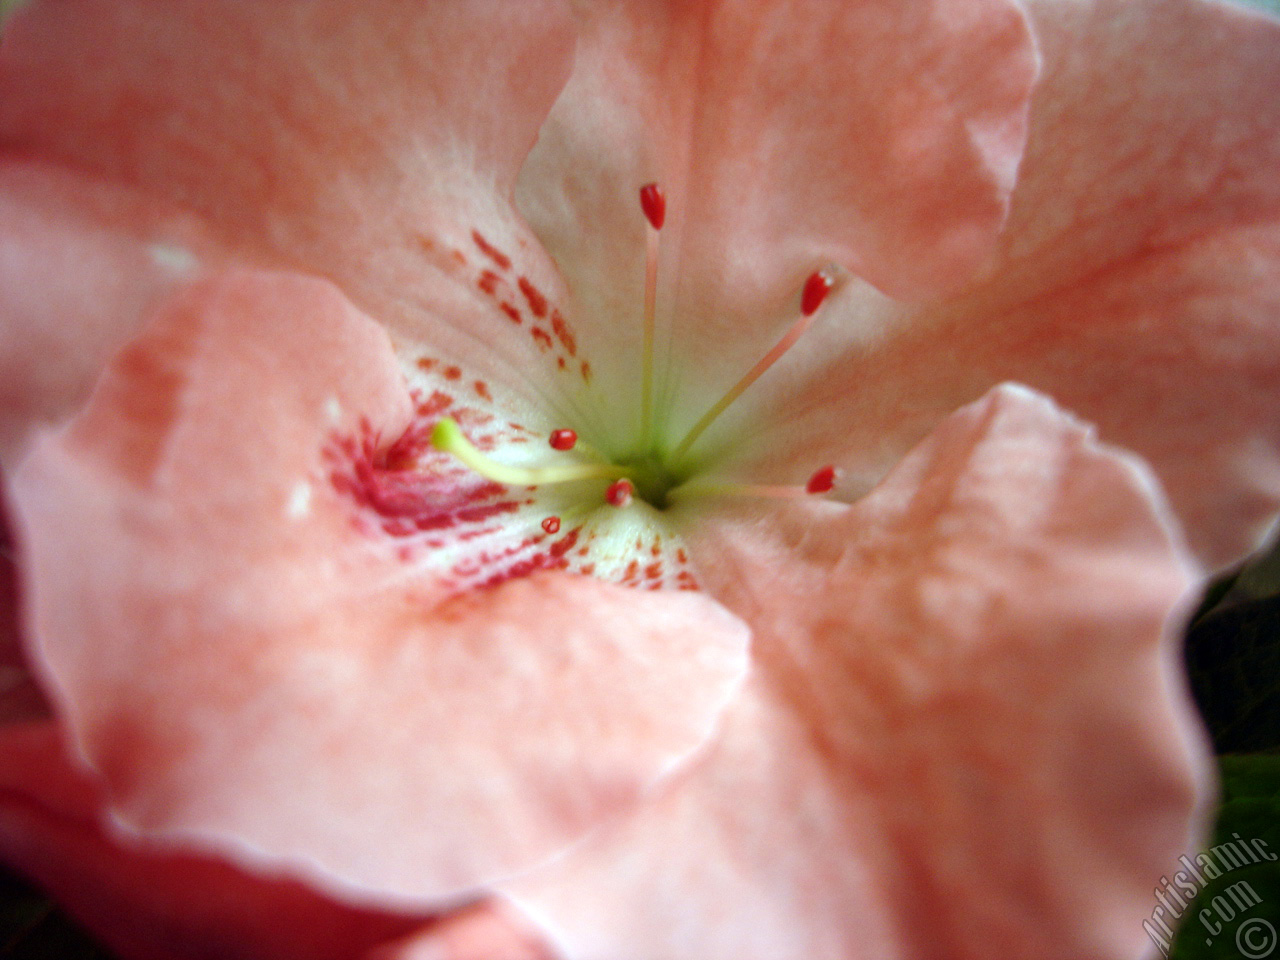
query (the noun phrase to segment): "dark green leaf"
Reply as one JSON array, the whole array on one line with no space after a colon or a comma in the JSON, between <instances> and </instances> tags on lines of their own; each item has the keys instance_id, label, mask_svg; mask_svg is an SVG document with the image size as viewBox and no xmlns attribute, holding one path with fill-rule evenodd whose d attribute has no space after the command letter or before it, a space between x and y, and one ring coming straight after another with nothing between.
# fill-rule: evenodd
<instances>
[{"instance_id":1,"label":"dark green leaf","mask_svg":"<svg viewBox=\"0 0 1280 960\"><path fill-rule=\"evenodd\" d=\"M1209 879L1197 897L1181 912L1181 924L1170 960L1240 960L1246 958L1280 957L1280 946L1274 941L1280 930L1280 755L1222 756L1221 763L1224 797L1211 845L1210 862L1228 867L1219 878ZM1232 859L1242 865L1230 867Z\"/></svg>"},{"instance_id":2,"label":"dark green leaf","mask_svg":"<svg viewBox=\"0 0 1280 960\"><path fill-rule=\"evenodd\" d=\"M1227 601L1198 619L1187 633L1186 658L1191 687L1219 753L1268 751L1280 748L1280 595L1260 599Z\"/></svg>"}]
</instances>

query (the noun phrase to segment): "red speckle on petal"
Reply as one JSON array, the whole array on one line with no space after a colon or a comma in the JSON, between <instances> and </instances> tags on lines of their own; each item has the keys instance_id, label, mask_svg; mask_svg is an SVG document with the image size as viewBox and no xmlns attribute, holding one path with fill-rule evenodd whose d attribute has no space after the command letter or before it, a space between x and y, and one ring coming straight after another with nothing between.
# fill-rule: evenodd
<instances>
[{"instance_id":1,"label":"red speckle on petal","mask_svg":"<svg viewBox=\"0 0 1280 960\"><path fill-rule=\"evenodd\" d=\"M551 546L548 552L552 558L559 561L576 546L578 539L580 527L571 531L563 538Z\"/></svg>"},{"instance_id":2,"label":"red speckle on petal","mask_svg":"<svg viewBox=\"0 0 1280 960\"><path fill-rule=\"evenodd\" d=\"M399 438L376 457L373 464L376 469L393 472L409 469L416 465L418 456L426 449L429 443L429 437L416 425L408 428Z\"/></svg>"},{"instance_id":3,"label":"red speckle on petal","mask_svg":"<svg viewBox=\"0 0 1280 960\"><path fill-rule=\"evenodd\" d=\"M639 193L641 208L650 225L656 230L661 230L665 221L666 202L664 193L656 183L649 183L641 188Z\"/></svg>"},{"instance_id":4,"label":"red speckle on petal","mask_svg":"<svg viewBox=\"0 0 1280 960\"><path fill-rule=\"evenodd\" d=\"M492 401L493 398L487 385L483 380L476 380L473 385L476 394L486 401Z\"/></svg>"},{"instance_id":5,"label":"red speckle on petal","mask_svg":"<svg viewBox=\"0 0 1280 960\"><path fill-rule=\"evenodd\" d=\"M549 516L543 520L541 524L542 528L546 533L554 535L559 532L561 524L559 516Z\"/></svg>"},{"instance_id":6,"label":"red speckle on petal","mask_svg":"<svg viewBox=\"0 0 1280 960\"><path fill-rule=\"evenodd\" d=\"M553 310L551 316L552 327L557 337L563 345L570 357L576 356L576 340L563 317L558 310Z\"/></svg>"},{"instance_id":7,"label":"red speckle on petal","mask_svg":"<svg viewBox=\"0 0 1280 960\"><path fill-rule=\"evenodd\" d=\"M501 269L506 270L511 268L511 259L487 241L477 230L473 230L471 236L478 249Z\"/></svg>"},{"instance_id":8,"label":"red speckle on petal","mask_svg":"<svg viewBox=\"0 0 1280 960\"><path fill-rule=\"evenodd\" d=\"M606 501L611 505L617 507L624 507L629 505L632 501L634 493L634 487L631 481L625 477L611 484L606 492Z\"/></svg>"},{"instance_id":9,"label":"red speckle on petal","mask_svg":"<svg viewBox=\"0 0 1280 960\"><path fill-rule=\"evenodd\" d=\"M519 311L514 305L507 301L501 301L499 305L502 310L515 324L522 324L522 317Z\"/></svg>"},{"instance_id":10,"label":"red speckle on petal","mask_svg":"<svg viewBox=\"0 0 1280 960\"><path fill-rule=\"evenodd\" d=\"M437 390L424 400L419 400L415 408L418 415L424 418L437 418L452 406L454 401L452 397L442 391Z\"/></svg>"},{"instance_id":11,"label":"red speckle on petal","mask_svg":"<svg viewBox=\"0 0 1280 960\"><path fill-rule=\"evenodd\" d=\"M810 316L821 306L834 286L834 279L827 273L821 270L810 275L804 286L801 301L801 311L806 316Z\"/></svg>"},{"instance_id":12,"label":"red speckle on petal","mask_svg":"<svg viewBox=\"0 0 1280 960\"><path fill-rule=\"evenodd\" d=\"M525 276L519 276L518 285L525 297L533 314L539 318L546 316L547 310L547 301L545 297Z\"/></svg>"},{"instance_id":13,"label":"red speckle on petal","mask_svg":"<svg viewBox=\"0 0 1280 960\"><path fill-rule=\"evenodd\" d=\"M550 350L553 346L552 338L549 333L541 328L535 327L532 331L532 336L542 350Z\"/></svg>"},{"instance_id":14,"label":"red speckle on petal","mask_svg":"<svg viewBox=\"0 0 1280 960\"><path fill-rule=\"evenodd\" d=\"M578 439L575 431L568 428L563 428L552 431L549 441L552 448L561 451L567 451L573 449Z\"/></svg>"},{"instance_id":15,"label":"red speckle on petal","mask_svg":"<svg viewBox=\"0 0 1280 960\"><path fill-rule=\"evenodd\" d=\"M455 381L461 378L462 373L460 368L456 366L448 366L443 372L444 377L448 380Z\"/></svg>"},{"instance_id":16,"label":"red speckle on petal","mask_svg":"<svg viewBox=\"0 0 1280 960\"><path fill-rule=\"evenodd\" d=\"M592 376L592 368L588 361L583 360L580 368L582 377L585 382L590 383Z\"/></svg>"},{"instance_id":17,"label":"red speckle on petal","mask_svg":"<svg viewBox=\"0 0 1280 960\"><path fill-rule=\"evenodd\" d=\"M828 465L821 468L813 473L806 485L806 492L813 494L829 493L833 488L837 473L835 466Z\"/></svg>"}]
</instances>

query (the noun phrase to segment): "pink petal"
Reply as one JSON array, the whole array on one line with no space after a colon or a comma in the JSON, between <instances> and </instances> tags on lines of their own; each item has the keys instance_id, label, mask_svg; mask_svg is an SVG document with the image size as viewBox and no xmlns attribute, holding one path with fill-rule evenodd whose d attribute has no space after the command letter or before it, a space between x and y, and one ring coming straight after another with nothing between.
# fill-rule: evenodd
<instances>
[{"instance_id":1,"label":"pink petal","mask_svg":"<svg viewBox=\"0 0 1280 960\"><path fill-rule=\"evenodd\" d=\"M1098 1L1032 4L1047 62L1033 110L1032 130L1003 249L990 279L961 297L918 312L853 292L829 307L833 322L858 320L863 341L850 350L834 345L789 369L805 384L794 396L758 394L750 402L799 414L753 449L764 469L793 457L843 462L850 472L850 494L867 488L943 416L1005 378L1029 383L1098 425L1103 439L1137 450L1153 465L1201 559L1217 568L1257 546L1280 505L1280 327L1280 82L1280 23L1230 6L1181 0L1166 3ZM761 423L761 413L744 405L743 422Z\"/></svg>"},{"instance_id":2,"label":"pink petal","mask_svg":"<svg viewBox=\"0 0 1280 960\"><path fill-rule=\"evenodd\" d=\"M585 336L639 341L646 241L638 191L652 180L667 194L659 310L670 322L680 350L771 335L809 272L833 260L891 291L915 295L961 282L989 251L1003 218L1022 146L1035 57L1021 8L1004 0L943 0L838 4L818 0L703 4L627 0L585 5L574 76L554 109L521 176L517 195L522 209L567 276L578 302L574 315L599 325ZM637 345L627 381L636 377Z\"/></svg>"},{"instance_id":3,"label":"pink petal","mask_svg":"<svg viewBox=\"0 0 1280 960\"><path fill-rule=\"evenodd\" d=\"M30 429L41 423L57 423L74 413L85 400L108 357L139 329L147 313L177 286L187 282L200 265L218 261L219 254L195 222L136 193L43 165L12 161L0 163L0 459L12 467L24 450Z\"/></svg>"},{"instance_id":4,"label":"pink petal","mask_svg":"<svg viewBox=\"0 0 1280 960\"><path fill-rule=\"evenodd\" d=\"M518 901L548 926L572 960L811 960L816 957L930 960L1045 960L1142 954L1153 889L1201 827L1209 758L1179 675L1177 638L1191 577L1151 478L1139 461L1098 444L1086 429L1026 389L1004 386L948 419L869 496L853 507L807 503L773 519L726 515L699 544L711 590L751 623L757 675L730 712L715 749L639 815L612 828L569 858L512 886Z\"/></svg>"},{"instance_id":5,"label":"pink petal","mask_svg":"<svg viewBox=\"0 0 1280 960\"><path fill-rule=\"evenodd\" d=\"M123 960L208 960L231 957L252 960L347 960L423 924L423 918L352 908L327 899L292 880L243 872L225 863L186 854L132 849L110 838L96 821L99 798L93 784L67 761L54 724L0 727L0 858L40 883Z\"/></svg>"},{"instance_id":6,"label":"pink petal","mask_svg":"<svg viewBox=\"0 0 1280 960\"><path fill-rule=\"evenodd\" d=\"M44 437L11 481L27 579L28 623L54 700L78 749L105 779L116 820L141 835L174 837L247 863L286 867L336 890L414 899L449 896L546 858L620 810L702 743L744 670L745 627L703 595L645 593L558 572L506 580L493 589L458 593L451 579L366 522L332 468L333 439L362 431L396 436L412 412L408 393L385 333L322 282L280 275L236 274L200 285L176 301L111 366L86 410L66 431Z\"/></svg>"},{"instance_id":7,"label":"pink petal","mask_svg":"<svg viewBox=\"0 0 1280 960\"><path fill-rule=\"evenodd\" d=\"M486 901L473 907L460 910L412 935L374 951L364 960L554 960L555 956L541 935L505 903Z\"/></svg>"},{"instance_id":8,"label":"pink petal","mask_svg":"<svg viewBox=\"0 0 1280 960\"><path fill-rule=\"evenodd\" d=\"M328 276L378 320L411 330L449 317L466 332L480 323L495 343L511 325L493 302L486 316L440 310L428 321L436 274L466 272L469 284L493 264L474 235L509 261L524 235L509 204L511 184L570 68L573 48L572 23L559 0L437 0L433 2L292 0L210 6L205 0L77 0L33 3L8 23L0 64L0 141L7 150L65 163L166 200L202 217L229 245L245 256ZM545 288L553 271L532 252L531 280Z\"/></svg>"},{"instance_id":9,"label":"pink petal","mask_svg":"<svg viewBox=\"0 0 1280 960\"><path fill-rule=\"evenodd\" d=\"M13 723L49 717L49 707L31 672L22 644L20 621L18 570L15 561L15 550L10 535L7 518L0 512L0 727Z\"/></svg>"}]
</instances>

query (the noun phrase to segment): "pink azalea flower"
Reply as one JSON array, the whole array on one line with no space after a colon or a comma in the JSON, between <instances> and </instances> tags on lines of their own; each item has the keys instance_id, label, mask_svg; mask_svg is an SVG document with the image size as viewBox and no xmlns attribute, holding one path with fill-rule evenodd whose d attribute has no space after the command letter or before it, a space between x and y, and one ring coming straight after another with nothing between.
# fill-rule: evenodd
<instances>
[{"instance_id":1,"label":"pink azalea flower","mask_svg":"<svg viewBox=\"0 0 1280 960\"><path fill-rule=\"evenodd\" d=\"M1027 14L1011 0L603 3L370 0L36 0L6 26L0 54L0 444L22 599L4 604L0 854L51 889L125 957L527 957L553 950L576 960L1132 957L1145 950L1153 887L1198 837L1209 792L1205 749L1176 667L1179 623L1203 575L1254 548L1280 503L1277 324L1280 291L1278 26L1262 16L1194 0L1035 0Z\"/></svg>"}]
</instances>

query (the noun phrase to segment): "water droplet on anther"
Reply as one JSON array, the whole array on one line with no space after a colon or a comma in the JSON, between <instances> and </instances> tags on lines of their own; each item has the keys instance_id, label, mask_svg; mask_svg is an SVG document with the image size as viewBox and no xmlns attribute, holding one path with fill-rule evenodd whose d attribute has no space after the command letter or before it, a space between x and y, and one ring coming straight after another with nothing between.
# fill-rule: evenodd
<instances>
[{"instance_id":1,"label":"water droplet on anther","mask_svg":"<svg viewBox=\"0 0 1280 960\"><path fill-rule=\"evenodd\" d=\"M565 428L555 430L551 433L549 442L551 447L560 451L567 451L573 449L577 441L577 435L574 430Z\"/></svg>"},{"instance_id":2,"label":"water droplet on anther","mask_svg":"<svg viewBox=\"0 0 1280 960\"><path fill-rule=\"evenodd\" d=\"M559 516L549 516L540 523L545 533L554 535L560 531L561 523Z\"/></svg>"},{"instance_id":3,"label":"water droplet on anther","mask_svg":"<svg viewBox=\"0 0 1280 960\"><path fill-rule=\"evenodd\" d=\"M837 474L835 466L827 465L814 472L806 485L806 492L812 494L820 494L829 492L833 489Z\"/></svg>"},{"instance_id":4,"label":"water droplet on anther","mask_svg":"<svg viewBox=\"0 0 1280 960\"><path fill-rule=\"evenodd\" d=\"M654 230L661 230L665 220L665 213L666 205L665 196L660 187L655 183L650 183L640 189L640 200L642 211Z\"/></svg>"},{"instance_id":5,"label":"water droplet on anther","mask_svg":"<svg viewBox=\"0 0 1280 960\"><path fill-rule=\"evenodd\" d=\"M622 478L611 484L606 492L606 501L611 505L617 507L624 507L629 505L632 501L634 493L634 486L628 478Z\"/></svg>"},{"instance_id":6,"label":"water droplet on anther","mask_svg":"<svg viewBox=\"0 0 1280 960\"><path fill-rule=\"evenodd\" d=\"M801 301L801 308L803 315L810 316L821 306L834 286L834 280L827 272L820 270L810 275L804 286Z\"/></svg>"}]
</instances>

